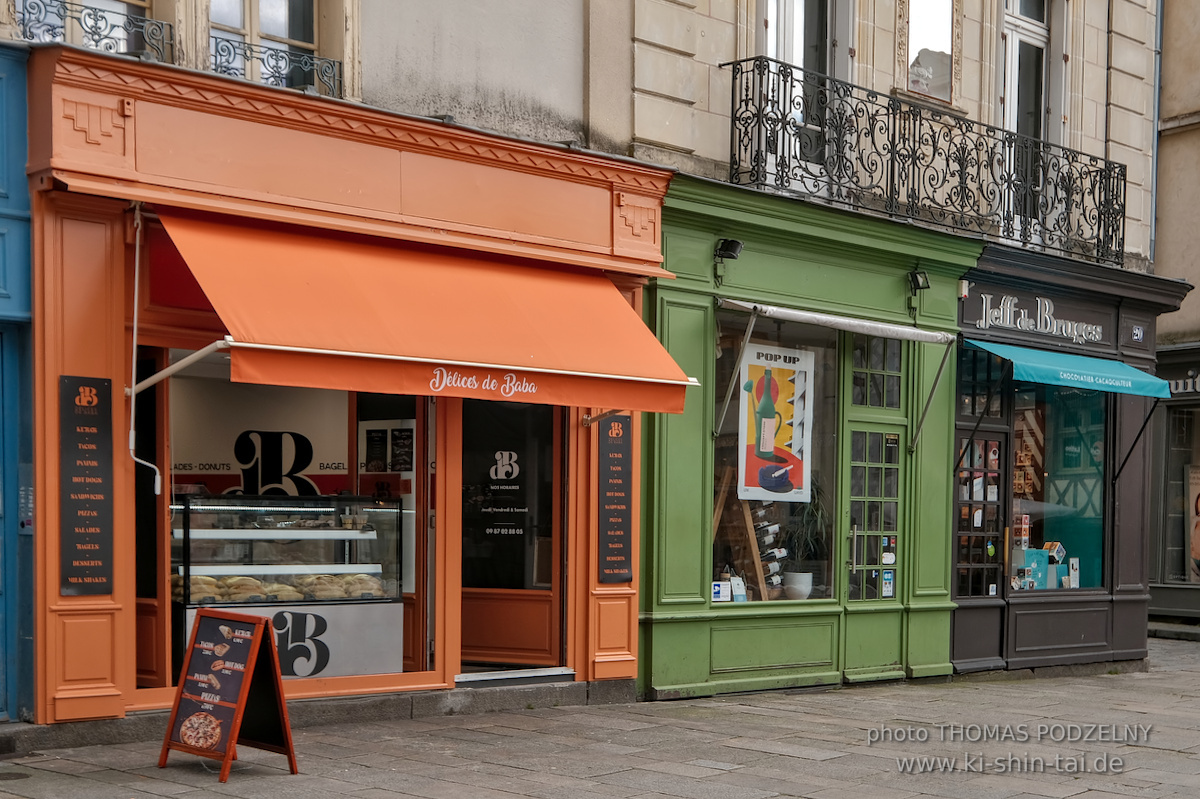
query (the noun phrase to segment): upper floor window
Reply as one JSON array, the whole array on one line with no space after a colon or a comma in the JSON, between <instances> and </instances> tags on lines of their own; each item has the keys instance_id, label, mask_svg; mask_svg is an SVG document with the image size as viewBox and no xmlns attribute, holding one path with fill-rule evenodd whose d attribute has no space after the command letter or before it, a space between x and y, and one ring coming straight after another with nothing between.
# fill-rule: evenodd
<instances>
[{"instance_id":1,"label":"upper floor window","mask_svg":"<svg viewBox=\"0 0 1200 799\"><path fill-rule=\"evenodd\" d=\"M822 74L829 74L829 28L827 0L766 0L757 4L759 14L757 47L760 54Z\"/></svg>"},{"instance_id":2,"label":"upper floor window","mask_svg":"<svg viewBox=\"0 0 1200 799\"><path fill-rule=\"evenodd\" d=\"M322 93L338 94L327 73L337 65L317 56L317 0L212 0L210 14L211 38L210 46L214 71L258 81L269 85L290 87L323 86Z\"/></svg>"},{"instance_id":3,"label":"upper floor window","mask_svg":"<svg viewBox=\"0 0 1200 799\"><path fill-rule=\"evenodd\" d=\"M907 28L907 87L909 91L948 102L952 100L952 78L954 51L954 29L955 17L954 0L910 0Z\"/></svg>"},{"instance_id":4,"label":"upper floor window","mask_svg":"<svg viewBox=\"0 0 1200 799\"><path fill-rule=\"evenodd\" d=\"M1045 124L1048 112L1047 84L1048 52L1050 45L1050 31L1046 0L1007 0L1004 30L1004 58L1003 127L1034 139L1043 139L1046 133Z\"/></svg>"}]
</instances>

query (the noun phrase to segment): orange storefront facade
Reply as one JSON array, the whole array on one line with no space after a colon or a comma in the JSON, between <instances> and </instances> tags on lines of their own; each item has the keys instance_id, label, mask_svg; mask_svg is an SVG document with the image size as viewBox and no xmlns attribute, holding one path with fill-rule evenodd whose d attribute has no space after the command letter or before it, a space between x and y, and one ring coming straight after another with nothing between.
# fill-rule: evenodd
<instances>
[{"instance_id":1,"label":"orange storefront facade","mask_svg":"<svg viewBox=\"0 0 1200 799\"><path fill-rule=\"evenodd\" d=\"M30 177L33 200L35 483L34 722L111 718L172 703L187 629L198 607L225 607L270 618L289 698L458 690L512 680L604 683L610 694L632 696L637 667L640 412L681 412L689 381L640 320L642 285L663 276L659 212L670 174L663 170L227 79L60 46L34 47L29 64Z\"/></svg>"}]
</instances>

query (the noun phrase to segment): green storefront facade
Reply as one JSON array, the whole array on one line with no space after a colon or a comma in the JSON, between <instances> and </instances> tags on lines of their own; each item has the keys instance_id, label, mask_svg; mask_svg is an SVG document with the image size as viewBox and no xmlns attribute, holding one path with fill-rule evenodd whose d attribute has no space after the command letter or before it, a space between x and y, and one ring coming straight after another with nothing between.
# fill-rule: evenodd
<instances>
[{"instance_id":1,"label":"green storefront facade","mask_svg":"<svg viewBox=\"0 0 1200 799\"><path fill-rule=\"evenodd\" d=\"M978 260L983 243L703 179L679 176L673 180L662 211L665 264L677 279L657 281L646 293L645 317L674 358L701 386L690 389L684 414L649 418L645 438L639 675L642 696L655 699L810 685L951 674L951 551L955 365L959 280Z\"/></svg>"}]
</instances>

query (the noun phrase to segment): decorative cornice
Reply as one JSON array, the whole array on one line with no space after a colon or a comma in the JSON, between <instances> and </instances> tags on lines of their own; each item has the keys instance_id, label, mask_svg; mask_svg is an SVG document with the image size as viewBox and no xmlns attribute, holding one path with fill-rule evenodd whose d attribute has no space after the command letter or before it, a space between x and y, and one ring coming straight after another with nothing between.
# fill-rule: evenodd
<instances>
[{"instance_id":1,"label":"decorative cornice","mask_svg":"<svg viewBox=\"0 0 1200 799\"><path fill-rule=\"evenodd\" d=\"M94 90L107 88L114 94L269 124L403 150L448 155L480 163L635 191L660 199L666 193L671 171L619 161L587 153L566 154L552 146L520 141L323 98L309 97L295 92L169 66L148 64L55 44L56 56L53 83Z\"/></svg>"}]
</instances>

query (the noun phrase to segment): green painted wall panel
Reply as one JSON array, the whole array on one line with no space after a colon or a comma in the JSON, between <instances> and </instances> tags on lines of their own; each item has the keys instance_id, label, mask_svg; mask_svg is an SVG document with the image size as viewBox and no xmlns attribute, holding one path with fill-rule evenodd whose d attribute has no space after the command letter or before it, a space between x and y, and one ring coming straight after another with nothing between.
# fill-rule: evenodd
<instances>
[{"instance_id":1,"label":"green painted wall panel","mask_svg":"<svg viewBox=\"0 0 1200 799\"><path fill-rule=\"evenodd\" d=\"M713 673L759 669L830 667L836 662L836 619L815 620L803 623L781 619L773 623L760 623L753 626L731 620L727 622L714 622L711 627L711 669Z\"/></svg>"},{"instance_id":2,"label":"green painted wall panel","mask_svg":"<svg viewBox=\"0 0 1200 799\"><path fill-rule=\"evenodd\" d=\"M662 297L657 304L659 338L685 373L700 380L701 386L687 389L684 414L658 415L650 437L656 450L670 456L653 460L654 486L649 505L654 535L642 537L652 547L644 561L652 589L649 593L650 610L659 605L696 604L707 605L710 582L707 577L711 546L706 546L712 501L709 435L704 432L711 429L711 403L707 401L713 365L708 345L712 338L712 302L703 296Z\"/></svg>"},{"instance_id":3,"label":"green painted wall panel","mask_svg":"<svg viewBox=\"0 0 1200 799\"><path fill-rule=\"evenodd\" d=\"M903 663L903 621L899 606L884 612L848 613L846 618L844 668L849 671L860 671L866 669L890 670Z\"/></svg>"}]
</instances>

